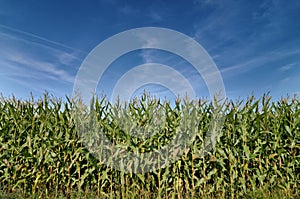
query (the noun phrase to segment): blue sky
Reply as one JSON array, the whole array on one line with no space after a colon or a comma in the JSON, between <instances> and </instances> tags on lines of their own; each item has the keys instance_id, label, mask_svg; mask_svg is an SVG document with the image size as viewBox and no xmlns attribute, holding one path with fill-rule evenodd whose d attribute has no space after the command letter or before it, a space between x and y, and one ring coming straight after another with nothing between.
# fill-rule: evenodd
<instances>
[{"instance_id":1,"label":"blue sky","mask_svg":"<svg viewBox=\"0 0 300 199\"><path fill-rule=\"evenodd\" d=\"M259 1L233 0L141 1L95 0L86 1L82 0L66 1L59 0L45 1L29 0L25 1L9 0L0 0L0 92L5 96L12 96L28 98L31 92L34 97L42 96L45 91L57 97L71 96L75 78L81 64L90 51L107 38L126 30L144 27L159 27L171 29L185 34L194 39L205 48L216 64L223 78L227 96L231 99L244 98L252 94L258 97L265 93L270 92L274 99L299 93L300 77L300 1L296 0L285 1L281 0L263 0ZM140 64L153 62L168 65L183 74L194 85L194 89L198 97L205 97L209 96L205 83L200 76L187 61L169 52L152 49L141 49L122 56L109 67L98 84L97 93L103 93L109 96L119 78L130 69ZM170 92L166 88L156 85L149 85L139 88L138 93L145 89L163 96L170 96Z\"/></svg>"}]
</instances>

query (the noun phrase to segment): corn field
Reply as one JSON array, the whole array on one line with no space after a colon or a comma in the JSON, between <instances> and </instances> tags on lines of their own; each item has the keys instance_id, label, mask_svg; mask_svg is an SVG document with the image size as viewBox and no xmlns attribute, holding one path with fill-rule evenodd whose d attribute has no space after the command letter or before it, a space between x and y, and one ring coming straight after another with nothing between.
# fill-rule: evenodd
<instances>
[{"instance_id":1,"label":"corn field","mask_svg":"<svg viewBox=\"0 0 300 199\"><path fill-rule=\"evenodd\" d=\"M266 95L259 99L253 97L237 102L229 101L224 104L225 116L223 125L215 149L202 155L205 135L209 128L213 108L209 101L199 99L195 104L199 113L199 122L193 139L189 147L177 160L162 168L144 173L130 173L114 169L105 164L90 153L85 146L76 127L74 113L77 103L73 100L66 97L64 101L45 94L44 98L25 100L21 100L14 97L0 99L0 194L26 197L33 196L37 198L77 198L81 197L106 198L250 198L255 198L266 193L279 193L278 197L295 198L300 197L300 102L297 96L276 101L272 101L270 96ZM141 123L147 122L147 115L154 101L161 104L167 116L164 128L158 133L146 139L129 136L117 126L111 115L115 107L103 98L96 98L92 105L95 110L97 121L101 126L109 139L116 145L131 147L140 153L158 149L167 143L174 134L178 119L183 106L181 101L176 101L176 106L172 107L169 102L160 102L156 100L143 97L140 101L131 101L126 109L131 116L138 118Z\"/></svg>"}]
</instances>

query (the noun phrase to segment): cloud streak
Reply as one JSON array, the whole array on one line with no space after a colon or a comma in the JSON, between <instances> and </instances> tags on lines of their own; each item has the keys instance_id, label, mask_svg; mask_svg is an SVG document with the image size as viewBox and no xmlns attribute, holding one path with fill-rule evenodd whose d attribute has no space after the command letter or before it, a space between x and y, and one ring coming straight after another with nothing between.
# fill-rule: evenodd
<instances>
[{"instance_id":1,"label":"cloud streak","mask_svg":"<svg viewBox=\"0 0 300 199\"><path fill-rule=\"evenodd\" d=\"M76 72L76 66L78 66L82 60L80 53L80 51L60 43L49 40L30 33L0 25L0 41L2 44L0 51L0 62L2 68L0 74L3 78L2 81L8 80L16 84L11 86L16 88L20 86L17 85L23 85L29 89L28 93L32 91L38 92L39 88L41 94L46 90L56 91L62 93L69 89L64 85L69 85L70 88L74 81ZM0 92L4 91L9 92L7 87L0 87Z\"/></svg>"},{"instance_id":2,"label":"cloud streak","mask_svg":"<svg viewBox=\"0 0 300 199\"><path fill-rule=\"evenodd\" d=\"M37 60L27 56L21 55L23 54L13 54L15 55L11 55L8 59L9 62L12 62L19 65L20 67L25 66L30 67L31 69L39 71L45 73L49 78L53 78L57 80L73 83L75 77L71 76L67 71L60 69L58 69L54 63Z\"/></svg>"},{"instance_id":3,"label":"cloud streak","mask_svg":"<svg viewBox=\"0 0 300 199\"><path fill-rule=\"evenodd\" d=\"M16 33L20 35L27 36L33 38L40 39L38 40L46 42L52 44L53 44L57 46L62 47L66 49L77 51L79 51L79 50L72 47L66 45L62 43L51 40L48 39L35 34L24 31L17 29L4 25L0 24L0 28L8 30L8 31Z\"/></svg>"}]
</instances>

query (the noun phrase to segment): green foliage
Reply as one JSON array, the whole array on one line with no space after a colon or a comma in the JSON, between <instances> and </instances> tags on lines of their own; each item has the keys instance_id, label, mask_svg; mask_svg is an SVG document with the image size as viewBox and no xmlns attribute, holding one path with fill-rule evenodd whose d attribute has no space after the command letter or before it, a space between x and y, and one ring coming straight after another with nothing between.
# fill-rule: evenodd
<instances>
[{"instance_id":1,"label":"green foliage","mask_svg":"<svg viewBox=\"0 0 300 199\"><path fill-rule=\"evenodd\" d=\"M261 198L269 198L268 193L278 192L278 197L299 197L300 179L300 102L298 98L280 100L276 102L271 102L271 98L265 94L259 101L251 97L245 101L224 103L224 107L226 111L222 132L217 136L216 149L202 156L205 136L208 131L214 108L206 101L201 100L197 101L197 107L199 123L189 149L183 152L178 160L163 168L146 173L128 173L112 169L92 155L87 149L83 143L76 126L76 119L73 112L80 103L67 98L66 102L45 95L43 99L22 101L14 98L2 99L0 105L0 186L4 194L17 193L25 196L32 195L39 197L73 197L76 191L86 197L92 192L93 197L108 198L130 198L134 197L151 198L204 198L227 197L236 198L259 197L261 192L267 194ZM175 136L182 112L186 110L183 102L177 101L174 108L167 102L161 102L155 99L150 99L144 96L140 101L133 101L126 105L124 115L131 118L130 122L120 128L114 119L120 109L103 99L96 98L91 106L95 111L95 118L111 142L121 147L127 146L128 150L141 153L158 150L167 143ZM166 114L164 128L151 137L146 135L130 136L124 131L133 120L136 126L142 126L146 123L152 123L150 112L157 110L158 104Z\"/></svg>"}]
</instances>

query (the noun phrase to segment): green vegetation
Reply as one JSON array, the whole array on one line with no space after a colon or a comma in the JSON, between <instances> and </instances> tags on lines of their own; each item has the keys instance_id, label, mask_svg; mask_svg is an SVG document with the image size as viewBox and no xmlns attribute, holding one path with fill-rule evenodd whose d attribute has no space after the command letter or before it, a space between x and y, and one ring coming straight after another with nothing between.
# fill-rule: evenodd
<instances>
[{"instance_id":1,"label":"green vegetation","mask_svg":"<svg viewBox=\"0 0 300 199\"><path fill-rule=\"evenodd\" d=\"M226 111L223 128L215 150L202 156L205 135L209 128L213 107L206 101L199 100L196 105L199 116L199 124L189 150L185 151L177 161L163 168L154 171L143 173L128 173L116 170L104 164L92 155L86 148L77 131L74 114L76 103L69 99L65 102L49 97L45 95L43 99L22 101L14 98L2 99L0 105L0 198L30 197L35 198L172 198L296 198L300 196L300 102L297 97L272 102L270 97L265 95L259 101L251 97L244 101L236 102L228 102L223 106ZM133 147L140 153L146 152L166 144L174 134L181 112L185 108L179 100L174 108L170 107L168 102L160 103L167 114L166 124L159 134L153 135L148 140L126 135L116 124L111 114L115 108L104 99L97 98L93 104L96 112L95 118L109 139L116 145ZM147 114L152 105L155 100L143 97L139 102L131 102L128 106L129 116L140 118L141 124L149 120Z\"/></svg>"}]
</instances>

